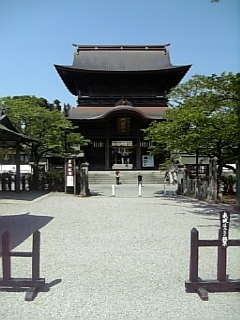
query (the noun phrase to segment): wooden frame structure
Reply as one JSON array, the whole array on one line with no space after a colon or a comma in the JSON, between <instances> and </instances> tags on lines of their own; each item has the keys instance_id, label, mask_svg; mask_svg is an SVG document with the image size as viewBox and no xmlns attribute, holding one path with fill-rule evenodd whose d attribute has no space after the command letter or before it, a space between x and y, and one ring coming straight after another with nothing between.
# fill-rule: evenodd
<instances>
[{"instance_id":1,"label":"wooden frame structure","mask_svg":"<svg viewBox=\"0 0 240 320\"><path fill-rule=\"evenodd\" d=\"M222 246L222 231L220 228L218 236L218 240L199 240L199 232L195 227L191 231L191 241L190 260L189 277L189 281L186 281L185 284L186 292L193 293L198 293L202 300L208 301L208 292L231 292L240 291L240 279L230 280L226 272L227 266L227 246L240 246L240 240L228 240L226 248ZM199 277L198 273L199 259L199 247L212 247L214 246L218 247L217 266L217 280L203 280Z\"/></svg>"},{"instance_id":2,"label":"wooden frame structure","mask_svg":"<svg viewBox=\"0 0 240 320\"><path fill-rule=\"evenodd\" d=\"M21 191L20 163L21 163L20 157L21 145L25 143L36 142L37 140L24 135L24 134L20 133L13 125L10 120L4 112L0 108L0 149L4 148L5 149L15 149L15 158L16 170L15 189L16 193Z\"/></svg>"},{"instance_id":3,"label":"wooden frame structure","mask_svg":"<svg viewBox=\"0 0 240 320\"><path fill-rule=\"evenodd\" d=\"M45 279L40 277L40 233L41 232L37 231L33 233L32 244L32 252L12 252L10 249L10 235L8 231L7 231L2 234L1 240L2 242L2 278L0 278L0 289L5 288L28 288L30 289L26 292L25 301L32 301L41 287L42 289L45 285ZM11 257L32 257L32 278L13 278L11 275Z\"/></svg>"}]
</instances>

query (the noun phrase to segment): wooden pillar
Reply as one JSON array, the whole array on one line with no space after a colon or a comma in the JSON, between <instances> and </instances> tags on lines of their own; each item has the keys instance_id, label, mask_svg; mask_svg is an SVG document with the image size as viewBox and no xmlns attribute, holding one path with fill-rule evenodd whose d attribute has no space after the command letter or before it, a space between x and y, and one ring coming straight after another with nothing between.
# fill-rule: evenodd
<instances>
[{"instance_id":1,"label":"wooden pillar","mask_svg":"<svg viewBox=\"0 0 240 320\"><path fill-rule=\"evenodd\" d=\"M220 245L218 247L218 252L217 275L217 280L220 281L226 281L227 275L226 276L227 260L227 248ZM218 238L219 242L221 242L222 234L221 229L219 229Z\"/></svg>"},{"instance_id":2,"label":"wooden pillar","mask_svg":"<svg viewBox=\"0 0 240 320\"><path fill-rule=\"evenodd\" d=\"M107 137L105 141L105 170L109 170L110 168L110 162L109 160L110 154L109 150L110 152L110 147L109 138Z\"/></svg>"},{"instance_id":3,"label":"wooden pillar","mask_svg":"<svg viewBox=\"0 0 240 320\"><path fill-rule=\"evenodd\" d=\"M2 266L3 280L10 280L11 278L11 269L10 250L10 239L9 232L5 232L2 236L1 238L2 240Z\"/></svg>"},{"instance_id":4,"label":"wooden pillar","mask_svg":"<svg viewBox=\"0 0 240 320\"><path fill-rule=\"evenodd\" d=\"M140 138L138 137L136 141L136 169L139 170L142 168L141 165L141 149L140 142Z\"/></svg>"},{"instance_id":5,"label":"wooden pillar","mask_svg":"<svg viewBox=\"0 0 240 320\"><path fill-rule=\"evenodd\" d=\"M41 232L37 231L33 234L32 251L32 280L38 280L40 277L40 233Z\"/></svg>"},{"instance_id":6,"label":"wooden pillar","mask_svg":"<svg viewBox=\"0 0 240 320\"><path fill-rule=\"evenodd\" d=\"M20 192L20 146L18 143L16 146L16 153L15 157L16 167L16 173L15 190L16 192Z\"/></svg>"},{"instance_id":7,"label":"wooden pillar","mask_svg":"<svg viewBox=\"0 0 240 320\"><path fill-rule=\"evenodd\" d=\"M198 281L198 271L199 253L199 249L198 245L199 235L198 230L195 228L194 227L191 231L191 242L190 259L189 278L191 282L195 282Z\"/></svg>"}]
</instances>

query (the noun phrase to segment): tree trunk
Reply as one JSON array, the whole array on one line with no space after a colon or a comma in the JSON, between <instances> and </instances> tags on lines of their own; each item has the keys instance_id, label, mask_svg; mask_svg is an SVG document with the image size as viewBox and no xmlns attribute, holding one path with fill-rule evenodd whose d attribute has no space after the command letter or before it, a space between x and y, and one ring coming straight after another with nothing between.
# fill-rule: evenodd
<instances>
[{"instance_id":1,"label":"tree trunk","mask_svg":"<svg viewBox=\"0 0 240 320\"><path fill-rule=\"evenodd\" d=\"M240 206L240 163L239 159L236 163L236 201L238 206Z\"/></svg>"},{"instance_id":2,"label":"tree trunk","mask_svg":"<svg viewBox=\"0 0 240 320\"><path fill-rule=\"evenodd\" d=\"M32 166L33 173L32 176L31 186L31 190L40 190L39 171L39 162L35 162Z\"/></svg>"},{"instance_id":3,"label":"tree trunk","mask_svg":"<svg viewBox=\"0 0 240 320\"><path fill-rule=\"evenodd\" d=\"M218 161L217 176L217 198L218 200L222 200L223 196L223 191L221 185L222 187L222 176L223 164L221 160Z\"/></svg>"},{"instance_id":4,"label":"tree trunk","mask_svg":"<svg viewBox=\"0 0 240 320\"><path fill-rule=\"evenodd\" d=\"M207 199L211 201L211 200L216 201L217 199L217 158L215 157L211 159L210 158L209 169L209 180L208 195Z\"/></svg>"}]
</instances>

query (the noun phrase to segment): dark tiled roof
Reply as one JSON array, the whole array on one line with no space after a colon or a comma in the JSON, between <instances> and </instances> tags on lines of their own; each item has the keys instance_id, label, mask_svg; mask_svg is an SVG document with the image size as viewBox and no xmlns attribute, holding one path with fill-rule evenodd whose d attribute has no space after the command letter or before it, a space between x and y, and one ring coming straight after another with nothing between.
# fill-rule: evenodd
<instances>
[{"instance_id":1,"label":"dark tiled roof","mask_svg":"<svg viewBox=\"0 0 240 320\"><path fill-rule=\"evenodd\" d=\"M145 83L146 88L155 88L154 93L159 94L159 88L156 89L153 83L157 83L161 82L161 88L162 92L167 92L173 87L177 85L190 67L190 65L178 66L171 65L170 57L167 49L167 45L129 45L103 46L75 45L76 49L72 66L54 65L66 86L73 95L78 95L79 91L84 92L89 91L89 87L94 86L99 87L104 82L103 78L107 77L108 81L113 81L114 85L112 91L117 95L127 95L118 86L118 82L124 80L124 83L129 80L133 83L138 83L138 78L143 81L148 76L148 83ZM136 90L141 91L136 84ZM111 91L109 95L113 95Z\"/></svg>"},{"instance_id":2,"label":"dark tiled roof","mask_svg":"<svg viewBox=\"0 0 240 320\"><path fill-rule=\"evenodd\" d=\"M166 50L112 50L100 50L92 51L94 50L86 51L87 50L81 51L81 50L76 52L74 56L73 67L78 69L91 70L118 71L137 71L156 70L165 69L171 67L169 55Z\"/></svg>"},{"instance_id":3,"label":"dark tiled roof","mask_svg":"<svg viewBox=\"0 0 240 320\"><path fill-rule=\"evenodd\" d=\"M116 77L121 77L125 76L127 82L131 76L132 81L135 82L136 78L142 81L147 77L150 79L154 78L156 82L156 77L158 77L159 81L163 81L164 86L161 89L168 92L170 89L178 84L189 69L191 65L181 66L170 66L163 69L157 70L148 70L122 71L90 70L85 70L81 69L71 66L65 66L55 65L55 67L66 86L72 94L77 95L79 88L83 87L84 89L89 86L89 83L94 83L95 79L102 79L104 84L104 78L109 79L116 82L113 84L117 85L118 81ZM153 85L146 83L146 87Z\"/></svg>"},{"instance_id":4,"label":"dark tiled roof","mask_svg":"<svg viewBox=\"0 0 240 320\"><path fill-rule=\"evenodd\" d=\"M160 106L154 107L133 107L123 105L125 106L109 107L102 107L84 106L74 108L69 111L68 119L73 120L98 120L106 118L106 117L115 113L126 113L130 114L131 113L141 117L145 119L156 120L165 119L166 110L168 110L168 107L158 107Z\"/></svg>"}]
</instances>

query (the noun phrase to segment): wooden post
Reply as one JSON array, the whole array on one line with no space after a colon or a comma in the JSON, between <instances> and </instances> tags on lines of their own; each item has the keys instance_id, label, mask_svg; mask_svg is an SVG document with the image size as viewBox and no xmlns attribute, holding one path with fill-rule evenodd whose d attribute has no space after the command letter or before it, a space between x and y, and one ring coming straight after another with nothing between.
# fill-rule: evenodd
<instances>
[{"instance_id":1,"label":"wooden post","mask_svg":"<svg viewBox=\"0 0 240 320\"><path fill-rule=\"evenodd\" d=\"M141 138L137 137L136 144L136 169L141 170L142 166L141 165L141 152L140 139Z\"/></svg>"},{"instance_id":2,"label":"wooden post","mask_svg":"<svg viewBox=\"0 0 240 320\"><path fill-rule=\"evenodd\" d=\"M219 230L218 237L219 243L218 250L218 254L217 271L217 280L220 281L226 281L226 277L227 257L227 253L226 251L227 247L223 247L221 241L221 237L222 233L220 228Z\"/></svg>"},{"instance_id":3,"label":"wooden post","mask_svg":"<svg viewBox=\"0 0 240 320\"><path fill-rule=\"evenodd\" d=\"M109 160L110 154L110 145L108 136L105 140L105 170L109 170L110 168L110 160L109 162L110 158Z\"/></svg>"},{"instance_id":4,"label":"wooden post","mask_svg":"<svg viewBox=\"0 0 240 320\"><path fill-rule=\"evenodd\" d=\"M22 176L22 191L26 191L26 180L25 176Z\"/></svg>"},{"instance_id":5,"label":"wooden post","mask_svg":"<svg viewBox=\"0 0 240 320\"><path fill-rule=\"evenodd\" d=\"M9 172L8 177L8 191L12 191L12 176Z\"/></svg>"},{"instance_id":6,"label":"wooden post","mask_svg":"<svg viewBox=\"0 0 240 320\"><path fill-rule=\"evenodd\" d=\"M32 251L32 280L38 280L40 277L40 233L41 232L37 231L33 234Z\"/></svg>"},{"instance_id":7,"label":"wooden post","mask_svg":"<svg viewBox=\"0 0 240 320\"><path fill-rule=\"evenodd\" d=\"M1 191L5 191L5 179L2 173L1 178Z\"/></svg>"},{"instance_id":8,"label":"wooden post","mask_svg":"<svg viewBox=\"0 0 240 320\"><path fill-rule=\"evenodd\" d=\"M20 146L21 145L17 144L16 149L16 154L15 158L16 166L16 181L15 190L16 192L20 192Z\"/></svg>"},{"instance_id":9,"label":"wooden post","mask_svg":"<svg viewBox=\"0 0 240 320\"><path fill-rule=\"evenodd\" d=\"M198 279L198 271L199 253L198 241L199 239L199 233L197 229L195 228L194 227L191 231L191 244L190 259L189 278L191 282L196 282Z\"/></svg>"},{"instance_id":10,"label":"wooden post","mask_svg":"<svg viewBox=\"0 0 240 320\"><path fill-rule=\"evenodd\" d=\"M6 232L2 234L2 266L3 280L10 280L11 278L11 266L10 253L9 236L9 232Z\"/></svg>"}]
</instances>

